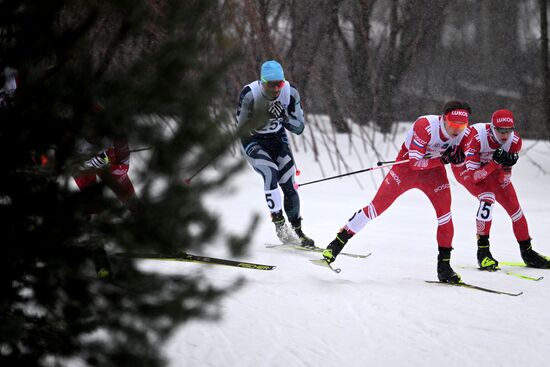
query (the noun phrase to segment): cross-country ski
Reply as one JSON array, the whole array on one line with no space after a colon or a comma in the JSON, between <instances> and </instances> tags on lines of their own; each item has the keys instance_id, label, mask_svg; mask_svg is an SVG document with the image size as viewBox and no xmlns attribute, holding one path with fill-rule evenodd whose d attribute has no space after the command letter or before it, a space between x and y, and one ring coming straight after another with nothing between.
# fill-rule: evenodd
<instances>
[{"instance_id":1,"label":"cross-country ski","mask_svg":"<svg viewBox=\"0 0 550 367\"><path fill-rule=\"evenodd\" d=\"M513 296L519 296L523 294L523 292L514 293L483 287L463 282L456 283L452 283L436 281L427 280L424 282L432 284L438 284L450 286L460 287L478 290L481 291L490 293L506 295Z\"/></svg>"},{"instance_id":2,"label":"cross-country ski","mask_svg":"<svg viewBox=\"0 0 550 367\"><path fill-rule=\"evenodd\" d=\"M311 247L307 247L296 244L266 244L266 248L281 249L286 249L310 252L322 253L325 249L317 246ZM341 255L353 258L363 259L368 257L372 255L372 253L362 254L358 254L342 252Z\"/></svg>"},{"instance_id":3,"label":"cross-country ski","mask_svg":"<svg viewBox=\"0 0 550 367\"><path fill-rule=\"evenodd\" d=\"M545 278L544 277L544 276L533 277L528 275L510 271L499 266L495 268L495 269L491 271L487 271L483 270L484 272L489 273L498 272L496 273L504 274L521 279L535 281L539 281ZM460 266L460 268L465 269L475 269L482 270L478 268L471 266ZM502 262L498 265L504 265Z\"/></svg>"},{"instance_id":4,"label":"cross-country ski","mask_svg":"<svg viewBox=\"0 0 550 367\"><path fill-rule=\"evenodd\" d=\"M167 255L148 253L117 253L113 255L120 257L137 259L148 260L171 261L197 263L215 265L222 265L249 269L262 270L272 270L277 267L274 265L267 265L256 263L210 257L206 256L195 255L184 253L177 255Z\"/></svg>"}]
</instances>

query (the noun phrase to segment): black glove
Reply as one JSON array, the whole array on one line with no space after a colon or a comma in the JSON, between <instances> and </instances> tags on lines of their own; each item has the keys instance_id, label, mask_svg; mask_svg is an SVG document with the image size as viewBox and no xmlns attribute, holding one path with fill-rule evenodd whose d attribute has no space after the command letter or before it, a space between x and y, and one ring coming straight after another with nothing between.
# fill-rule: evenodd
<instances>
[{"instance_id":1,"label":"black glove","mask_svg":"<svg viewBox=\"0 0 550 367\"><path fill-rule=\"evenodd\" d=\"M269 114L274 118L279 118L284 116L286 111L284 107L280 101L277 101L270 105L270 107L268 109Z\"/></svg>"},{"instance_id":2,"label":"black glove","mask_svg":"<svg viewBox=\"0 0 550 367\"><path fill-rule=\"evenodd\" d=\"M455 151L453 153L450 158L451 158L450 163L455 164L459 164L465 161L465 155L464 153L461 149L457 147Z\"/></svg>"},{"instance_id":3,"label":"black glove","mask_svg":"<svg viewBox=\"0 0 550 367\"><path fill-rule=\"evenodd\" d=\"M454 164L459 164L463 162L465 158L464 152L457 146L453 147L454 146L451 146L446 149L446 151L441 155L440 159L444 165L450 163Z\"/></svg>"},{"instance_id":4,"label":"black glove","mask_svg":"<svg viewBox=\"0 0 550 367\"><path fill-rule=\"evenodd\" d=\"M493 159L496 163L501 164L505 166L512 166L518 162L516 161L520 158L519 157L518 153L510 153L505 151L501 148L497 148L493 154Z\"/></svg>"},{"instance_id":5,"label":"black glove","mask_svg":"<svg viewBox=\"0 0 550 367\"><path fill-rule=\"evenodd\" d=\"M449 164L450 162L450 158L454 148L451 146L444 151L440 157L441 162L444 164Z\"/></svg>"},{"instance_id":6,"label":"black glove","mask_svg":"<svg viewBox=\"0 0 550 367\"><path fill-rule=\"evenodd\" d=\"M507 159L508 153L501 148L499 148L494 151L492 158L496 163L500 164L504 164L504 163Z\"/></svg>"},{"instance_id":7,"label":"black glove","mask_svg":"<svg viewBox=\"0 0 550 367\"><path fill-rule=\"evenodd\" d=\"M519 159L519 156L517 152L515 153L509 153L508 151L506 158L502 164L502 165L511 167L512 166L516 164L518 159Z\"/></svg>"}]
</instances>

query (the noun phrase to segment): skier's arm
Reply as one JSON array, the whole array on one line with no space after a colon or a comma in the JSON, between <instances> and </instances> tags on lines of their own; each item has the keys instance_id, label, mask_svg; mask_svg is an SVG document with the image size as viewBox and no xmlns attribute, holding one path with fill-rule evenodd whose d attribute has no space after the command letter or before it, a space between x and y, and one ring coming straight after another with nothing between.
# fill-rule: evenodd
<instances>
[{"instance_id":1,"label":"skier's arm","mask_svg":"<svg viewBox=\"0 0 550 367\"><path fill-rule=\"evenodd\" d=\"M124 164L129 165L130 157L130 153L129 148L128 141L126 137L118 137L120 138L115 138L113 143L114 149L114 154L116 158L116 163L119 164Z\"/></svg>"},{"instance_id":2,"label":"skier's arm","mask_svg":"<svg viewBox=\"0 0 550 367\"><path fill-rule=\"evenodd\" d=\"M253 95L251 89L247 86L242 90L240 95L239 102L236 115L237 127L237 132L240 136L240 140L244 148L251 141L252 137L250 133L253 129L252 128L252 118L253 114L254 100Z\"/></svg>"},{"instance_id":3,"label":"skier's arm","mask_svg":"<svg viewBox=\"0 0 550 367\"><path fill-rule=\"evenodd\" d=\"M481 144L479 141L478 133L469 135L467 142L465 144L465 166L468 171L466 172L467 177L471 182L478 183L485 179L495 171L495 170L501 166L493 160L489 161L485 166L481 166L481 154L480 156Z\"/></svg>"},{"instance_id":4,"label":"skier's arm","mask_svg":"<svg viewBox=\"0 0 550 367\"><path fill-rule=\"evenodd\" d=\"M431 138L428 127L429 123L427 119L423 118L416 121L413 127L413 134L409 149L409 165L412 170L423 170L432 169L443 165L439 157L430 157L427 153L428 144Z\"/></svg>"},{"instance_id":5,"label":"skier's arm","mask_svg":"<svg viewBox=\"0 0 550 367\"><path fill-rule=\"evenodd\" d=\"M298 135L302 133L305 127L304 114L301 106L301 102L299 93L296 88L291 85L291 91L290 102L287 111L288 117L283 124L286 129Z\"/></svg>"},{"instance_id":6,"label":"skier's arm","mask_svg":"<svg viewBox=\"0 0 550 367\"><path fill-rule=\"evenodd\" d=\"M521 149L522 145L522 140L518 137L512 144L504 159L502 164L500 166L501 169L498 172L498 181L501 183L511 180L512 170L512 166L516 164L519 157L519 153Z\"/></svg>"}]
</instances>

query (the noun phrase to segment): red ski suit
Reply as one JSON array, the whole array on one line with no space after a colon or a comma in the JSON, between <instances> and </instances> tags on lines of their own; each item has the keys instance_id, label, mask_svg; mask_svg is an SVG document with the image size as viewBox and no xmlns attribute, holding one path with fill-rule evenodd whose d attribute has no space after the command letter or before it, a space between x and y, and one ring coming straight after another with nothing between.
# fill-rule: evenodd
<instances>
[{"instance_id":1,"label":"red ski suit","mask_svg":"<svg viewBox=\"0 0 550 367\"><path fill-rule=\"evenodd\" d=\"M453 173L458 182L464 186L471 194L479 199L480 204L476 218L477 235L489 235L492 219L492 207L496 200L504 208L512 220L514 234L517 240L521 241L530 239L528 225L519 203L515 189L511 181L511 167L506 167L496 163L492 159L494 151L501 146L503 150L512 153L517 153L521 150L522 140L516 133L511 133L507 140L499 143L492 130L490 123L479 123L471 126L467 129L460 144L461 148L465 153L465 160L463 164L451 166Z\"/></svg>"},{"instance_id":2,"label":"red ski suit","mask_svg":"<svg viewBox=\"0 0 550 367\"><path fill-rule=\"evenodd\" d=\"M135 195L135 189L128 175L129 165L129 148L126 139L114 140L114 146L106 150L106 153L109 159L110 165L108 173L101 171L75 176L74 179L77 185L81 190L97 182L97 176L99 176L113 191L122 203L127 203L129 199Z\"/></svg>"},{"instance_id":3,"label":"red ski suit","mask_svg":"<svg viewBox=\"0 0 550 367\"><path fill-rule=\"evenodd\" d=\"M428 198L435 209L438 223L437 232L437 242L439 247L451 248L454 231L450 208L451 208L451 200L450 187L445 168L439 157L449 146L458 145L462 134L455 138L451 137L445 129L442 115L426 115L418 118L410 129L398 155L396 161L409 159L408 163L394 165L385 177L373 199L369 204L354 214L344 228L352 233L356 233L360 230L371 220L382 214L397 198L407 191L414 188L421 190Z\"/></svg>"}]
</instances>

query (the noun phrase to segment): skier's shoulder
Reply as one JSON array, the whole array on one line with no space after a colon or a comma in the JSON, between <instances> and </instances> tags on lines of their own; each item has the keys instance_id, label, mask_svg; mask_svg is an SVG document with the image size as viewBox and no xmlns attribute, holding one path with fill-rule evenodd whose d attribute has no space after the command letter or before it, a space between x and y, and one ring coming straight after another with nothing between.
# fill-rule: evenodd
<instances>
[{"instance_id":1,"label":"skier's shoulder","mask_svg":"<svg viewBox=\"0 0 550 367\"><path fill-rule=\"evenodd\" d=\"M515 153L521 152L520 151L522 147L522 140L520 136L515 132L512 138L511 146L509 151Z\"/></svg>"},{"instance_id":2,"label":"skier's shoulder","mask_svg":"<svg viewBox=\"0 0 550 367\"><path fill-rule=\"evenodd\" d=\"M252 89L251 84L246 84L241 90L239 98L239 105L241 105L244 103L253 103L254 99L254 97Z\"/></svg>"},{"instance_id":3,"label":"skier's shoulder","mask_svg":"<svg viewBox=\"0 0 550 367\"><path fill-rule=\"evenodd\" d=\"M289 86L290 104L300 104L301 100L300 94L296 86L290 82L287 82Z\"/></svg>"},{"instance_id":4,"label":"skier's shoulder","mask_svg":"<svg viewBox=\"0 0 550 367\"><path fill-rule=\"evenodd\" d=\"M429 130L431 124L437 122L440 116L436 115L422 115L417 118L413 124L413 128L416 130L419 129Z\"/></svg>"},{"instance_id":5,"label":"skier's shoulder","mask_svg":"<svg viewBox=\"0 0 550 367\"><path fill-rule=\"evenodd\" d=\"M415 136L419 136L424 138L428 138L431 136L432 128L431 124L433 120L433 117L438 117L435 115L424 115L418 117L413 124L412 129L414 133Z\"/></svg>"},{"instance_id":6,"label":"skier's shoulder","mask_svg":"<svg viewBox=\"0 0 550 367\"><path fill-rule=\"evenodd\" d=\"M290 92L291 94L296 93L294 94L299 94L299 93L298 89L296 85L289 81L287 81L287 82L289 86Z\"/></svg>"}]
</instances>

